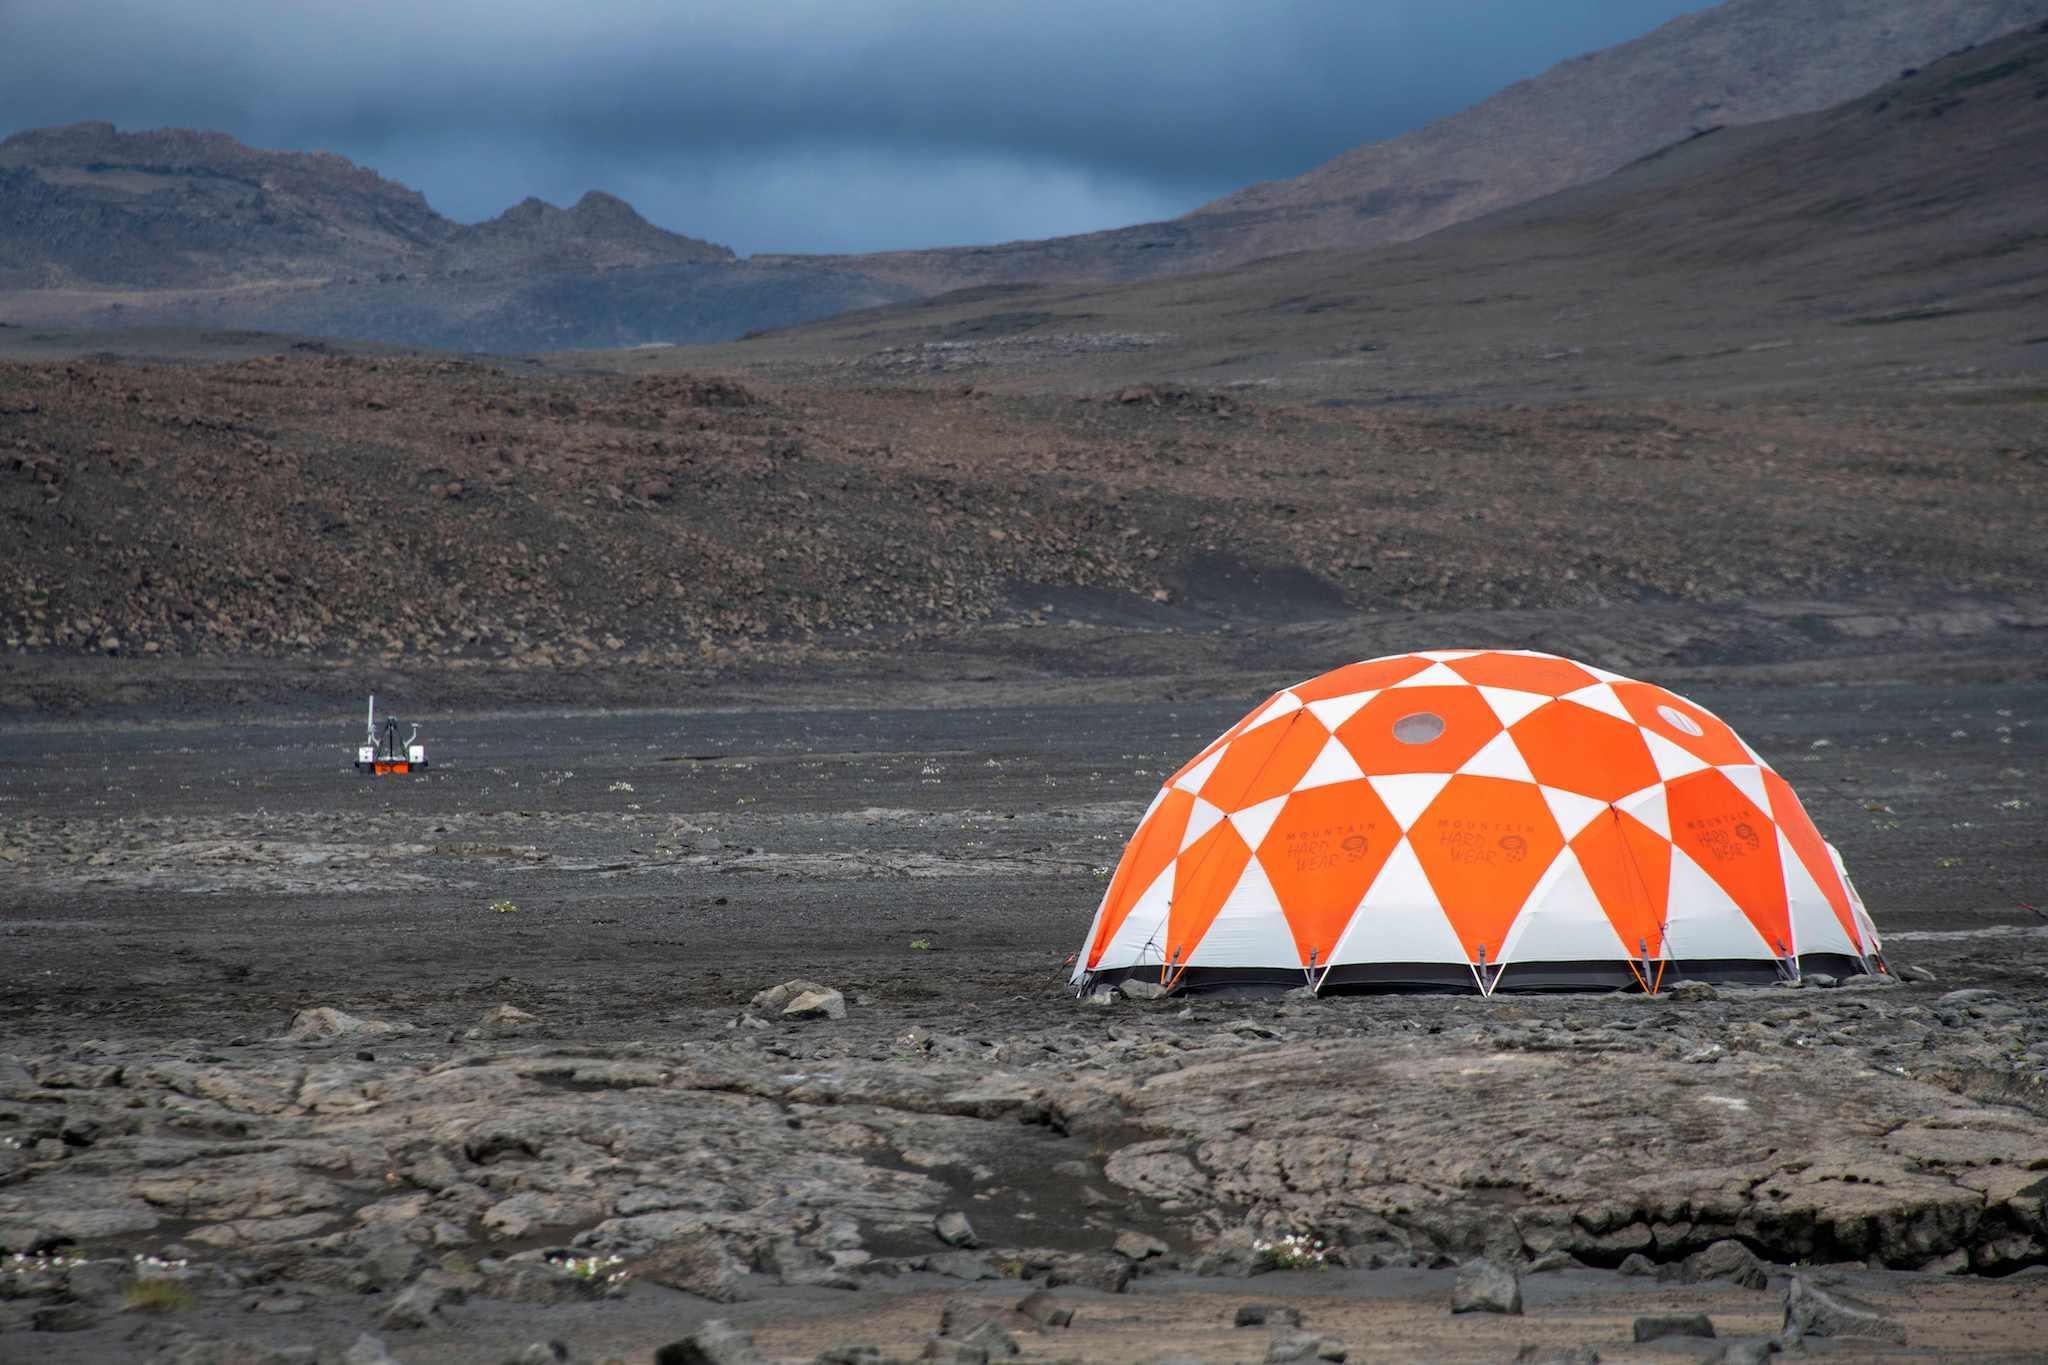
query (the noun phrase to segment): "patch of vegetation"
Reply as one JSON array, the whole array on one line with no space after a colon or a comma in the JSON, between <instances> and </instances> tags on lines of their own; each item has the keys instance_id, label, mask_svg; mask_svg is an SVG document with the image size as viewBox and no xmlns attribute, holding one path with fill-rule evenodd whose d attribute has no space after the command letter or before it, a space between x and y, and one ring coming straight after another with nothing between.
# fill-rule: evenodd
<instances>
[{"instance_id":1,"label":"patch of vegetation","mask_svg":"<svg viewBox=\"0 0 2048 1365\"><path fill-rule=\"evenodd\" d=\"M129 1287L123 1298L124 1311L164 1314L189 1311L198 1306L198 1297L191 1289L178 1281L159 1278L141 1278Z\"/></svg>"}]
</instances>

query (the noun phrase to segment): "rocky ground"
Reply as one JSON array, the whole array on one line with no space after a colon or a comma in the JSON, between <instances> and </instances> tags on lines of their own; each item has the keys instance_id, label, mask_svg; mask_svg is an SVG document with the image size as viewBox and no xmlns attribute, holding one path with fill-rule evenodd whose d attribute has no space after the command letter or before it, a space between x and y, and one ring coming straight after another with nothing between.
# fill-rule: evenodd
<instances>
[{"instance_id":1,"label":"rocky ground","mask_svg":"<svg viewBox=\"0 0 2048 1365\"><path fill-rule=\"evenodd\" d=\"M1809 1352L1841 1358L2025 1359L2047 1319L2048 921L2032 907L2047 871L2036 806L2043 685L1761 686L1694 687L1795 780L1877 911L1900 983L1611 995L1074 1001L1064 980L1107 870L1150 790L1242 703L1047 704L992 686L986 707L596 713L520 709L427 714L435 768L413 781L357 779L344 765L359 720L339 706L219 730L196 718L16 722L0 731L0 1039L0 1248L29 1258L0 1268L0 1359L427 1361L576 1359L668 1360L749 1358L707 1320L728 1320L767 1359L807 1360L849 1342L898 1358L1148 1359L1497 1359L1587 1347L1609 1360L1699 1357L1801 1325ZM1696 1313L1718 1336L1637 1339L1636 1318ZM1449 1313L1455 1295L1514 1291L1522 1313ZM1873 1302L1879 1324L1811 1298L1816 1290ZM1520 1279L1458 1288L1476 1257Z\"/></svg>"}]
</instances>

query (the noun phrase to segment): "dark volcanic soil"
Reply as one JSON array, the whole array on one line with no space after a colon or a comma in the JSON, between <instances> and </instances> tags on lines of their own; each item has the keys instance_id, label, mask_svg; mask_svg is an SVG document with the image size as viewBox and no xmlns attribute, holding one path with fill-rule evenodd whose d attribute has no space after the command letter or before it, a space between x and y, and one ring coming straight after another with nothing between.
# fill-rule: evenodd
<instances>
[{"instance_id":1,"label":"dark volcanic soil","mask_svg":"<svg viewBox=\"0 0 2048 1365\"><path fill-rule=\"evenodd\" d=\"M340 1352L366 1329L407 1362L491 1360L558 1336L582 1359L641 1359L710 1314L751 1323L771 1356L801 1359L844 1337L915 1356L949 1294L1021 1295L1004 1276L1057 1284L1075 1325L1023 1340L1030 1359L1265 1358L1266 1332L1226 1326L1239 1303L1285 1297L1362 1359L1503 1359L1524 1343L1581 1344L1630 1360L1629 1318L1656 1310L1710 1311L1724 1336L1776 1331L1778 1293L1614 1273L1631 1252L1667 1267L1727 1236L1780 1263L1867 1262L1829 1272L1905 1321L1911 1358L2019 1358L2048 1317L2043 1231L2040 1187L2048 1167L2048 918L2033 909L2048 875L2037 797L2048 687L2037 684L1695 687L1792 778L1866 891L1896 965L1932 977L1881 989L1727 990L1704 1002L1575 995L1077 1004L1065 972L1125 834L1164 773L1241 711L1243 702L1040 705L991 687L991 707L725 712L476 711L425 715L435 768L412 781L357 779L344 764L359 721L349 709L218 730L198 720L16 723L0 733L0 1149L0 1246L187 1256L194 1306L160 1316L121 1310L128 1272L75 1270L78 1331L32 1331L62 1274L17 1271L0 1298L0 1358L86 1362L171 1348L180 1333ZM1575 1268L1528 1276L1525 1318L1448 1318L1449 1263L1478 1252ZM1251 1237L1303 1229L1343 1246L1353 1268L1242 1281ZM844 1020L746 1020L748 998L791 977L843 991ZM536 1254L570 1244L633 1268L622 1298L598 1298ZM379 1324L429 1261L429 1282L466 1291L413 1329ZM294 1014L324 1005L371 1022L363 1031L291 1040ZM952 1207L967 1212L985 1249L949 1253L930 1221ZM1121 1295L1120 1231L1163 1242ZM644 1259L684 1246L683 1270Z\"/></svg>"}]
</instances>

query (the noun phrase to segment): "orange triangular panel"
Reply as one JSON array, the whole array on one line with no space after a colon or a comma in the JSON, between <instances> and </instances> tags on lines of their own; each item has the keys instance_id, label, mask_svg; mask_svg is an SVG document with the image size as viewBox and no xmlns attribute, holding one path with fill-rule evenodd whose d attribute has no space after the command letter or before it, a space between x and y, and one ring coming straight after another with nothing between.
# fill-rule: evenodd
<instances>
[{"instance_id":1,"label":"orange triangular panel","mask_svg":"<svg viewBox=\"0 0 2048 1365\"><path fill-rule=\"evenodd\" d=\"M1476 685L1506 688L1555 697L1590 685L1600 680L1573 661L1551 656L1529 656L1489 651L1447 662L1450 669Z\"/></svg>"},{"instance_id":2,"label":"orange triangular panel","mask_svg":"<svg viewBox=\"0 0 2048 1365\"><path fill-rule=\"evenodd\" d=\"M1366 780L1357 779L1304 790L1289 798L1262 841L1256 855L1276 893L1306 967L1312 959L1325 964L1360 901L1401 837L1401 828Z\"/></svg>"},{"instance_id":3,"label":"orange triangular panel","mask_svg":"<svg viewBox=\"0 0 2048 1365\"><path fill-rule=\"evenodd\" d=\"M1554 819L1537 786L1521 781L1488 777L1453 776L1409 833L1409 840L1455 932L1475 963L1483 946L1489 961L1498 962L1506 934L1535 885L1564 844Z\"/></svg>"},{"instance_id":4,"label":"orange triangular panel","mask_svg":"<svg viewBox=\"0 0 2048 1365\"><path fill-rule=\"evenodd\" d=\"M1185 963L1208 930L1243 873L1252 853L1229 820L1220 821L1181 853L1175 869L1166 940L1166 961Z\"/></svg>"},{"instance_id":5,"label":"orange triangular panel","mask_svg":"<svg viewBox=\"0 0 2048 1365\"><path fill-rule=\"evenodd\" d=\"M1638 723L1710 764L1748 764L1756 761L1729 726L1694 703L1653 684L1634 681L1623 681L1612 684L1615 694Z\"/></svg>"},{"instance_id":6,"label":"orange triangular panel","mask_svg":"<svg viewBox=\"0 0 2048 1365\"><path fill-rule=\"evenodd\" d=\"M1404 655L1351 664L1338 668L1291 689L1305 703L1388 687L1420 672L1430 666L1430 661L1413 655Z\"/></svg>"},{"instance_id":7,"label":"orange triangular panel","mask_svg":"<svg viewBox=\"0 0 2048 1365\"><path fill-rule=\"evenodd\" d=\"M1297 710L1287 717L1237 738L1201 787L1201 797L1229 813L1289 792L1307 771L1330 737L1322 725L1306 710Z\"/></svg>"},{"instance_id":8,"label":"orange triangular panel","mask_svg":"<svg viewBox=\"0 0 2048 1365\"><path fill-rule=\"evenodd\" d=\"M1606 915L1631 953L1656 958L1663 957L1664 888L1668 886L1669 865L1668 844L1639 823L1612 809L1594 818L1572 841L1573 850ZM1662 852L1647 871L1641 866L1627 828L1632 825Z\"/></svg>"},{"instance_id":9,"label":"orange triangular panel","mask_svg":"<svg viewBox=\"0 0 2048 1365\"><path fill-rule=\"evenodd\" d=\"M1412 772L1449 773L1458 769L1503 730L1499 718L1476 687L1419 686L1384 691L1337 727L1336 734L1366 774L1388 774ZM1442 730L1435 739L1415 744L1396 737L1396 726L1405 716L1432 715L1442 722Z\"/></svg>"},{"instance_id":10,"label":"orange triangular panel","mask_svg":"<svg viewBox=\"0 0 2048 1365\"><path fill-rule=\"evenodd\" d=\"M1826 843L1788 783L1774 771L1764 769L1762 775L1775 820L1808 873L1824 895L1852 944L1862 943L1846 888L1827 851Z\"/></svg>"},{"instance_id":11,"label":"orange triangular panel","mask_svg":"<svg viewBox=\"0 0 2048 1365\"><path fill-rule=\"evenodd\" d=\"M1138 899L1154 883L1179 850L1195 802L1192 795L1170 787L1130 840L1111 882L1094 942L1090 945L1089 965L1092 970Z\"/></svg>"},{"instance_id":12,"label":"orange triangular panel","mask_svg":"<svg viewBox=\"0 0 2048 1365\"><path fill-rule=\"evenodd\" d=\"M1510 732L1537 782L1608 802L1656 783L1661 777L1638 726L1580 705L1554 703L1541 706L1513 726Z\"/></svg>"},{"instance_id":13,"label":"orange triangular panel","mask_svg":"<svg viewBox=\"0 0 2048 1365\"><path fill-rule=\"evenodd\" d=\"M1720 771L1706 770L1671 781L1666 788L1672 844L1686 852L1741 909L1768 945L1787 954L1792 942L1786 886L1773 822Z\"/></svg>"}]
</instances>

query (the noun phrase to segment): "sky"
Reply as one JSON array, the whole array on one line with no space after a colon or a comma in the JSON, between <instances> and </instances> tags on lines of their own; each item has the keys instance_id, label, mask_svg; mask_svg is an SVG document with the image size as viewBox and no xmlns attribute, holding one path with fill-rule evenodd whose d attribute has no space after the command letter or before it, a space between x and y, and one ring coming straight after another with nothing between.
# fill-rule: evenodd
<instances>
[{"instance_id":1,"label":"sky","mask_svg":"<svg viewBox=\"0 0 2048 1365\"><path fill-rule=\"evenodd\" d=\"M0 133L98 118L128 129L174 126L225 131L254 146L337 152L423 192L437 210L467 223L492 216L531 194L564 206L592 188L620 195L661 226L751 253L864 251L1062 235L1174 216L1252 182L1291 177L1352 147L1421 126L1566 58L1636 37L1710 0L665 0L0 0Z\"/></svg>"}]
</instances>

